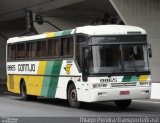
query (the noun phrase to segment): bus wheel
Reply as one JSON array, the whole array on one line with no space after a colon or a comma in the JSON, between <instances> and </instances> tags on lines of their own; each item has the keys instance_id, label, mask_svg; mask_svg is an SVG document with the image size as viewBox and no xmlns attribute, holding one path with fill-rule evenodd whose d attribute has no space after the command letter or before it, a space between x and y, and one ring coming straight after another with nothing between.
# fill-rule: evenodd
<instances>
[{"instance_id":1,"label":"bus wheel","mask_svg":"<svg viewBox=\"0 0 160 123\"><path fill-rule=\"evenodd\" d=\"M28 100L27 89L26 91L26 86L25 82L22 82L20 85L20 92L22 99L22 100L27 101Z\"/></svg>"},{"instance_id":2,"label":"bus wheel","mask_svg":"<svg viewBox=\"0 0 160 123\"><path fill-rule=\"evenodd\" d=\"M20 91L22 99L22 100L27 101L32 100L36 101L37 100L37 96L27 95L27 91L25 82L22 82L20 86Z\"/></svg>"},{"instance_id":3,"label":"bus wheel","mask_svg":"<svg viewBox=\"0 0 160 123\"><path fill-rule=\"evenodd\" d=\"M115 101L115 103L119 108L124 109L128 107L131 103L131 100L119 100Z\"/></svg>"},{"instance_id":4,"label":"bus wheel","mask_svg":"<svg viewBox=\"0 0 160 123\"><path fill-rule=\"evenodd\" d=\"M79 108L80 107L80 103L81 102L77 101L77 92L74 84L71 84L68 89L67 95L68 99L68 101L71 107L75 108Z\"/></svg>"}]
</instances>

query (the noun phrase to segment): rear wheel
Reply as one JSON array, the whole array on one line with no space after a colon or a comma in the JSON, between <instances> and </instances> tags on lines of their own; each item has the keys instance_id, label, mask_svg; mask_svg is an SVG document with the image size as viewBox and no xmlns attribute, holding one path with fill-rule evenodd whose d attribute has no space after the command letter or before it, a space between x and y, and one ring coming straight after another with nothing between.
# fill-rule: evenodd
<instances>
[{"instance_id":1,"label":"rear wheel","mask_svg":"<svg viewBox=\"0 0 160 123\"><path fill-rule=\"evenodd\" d=\"M128 107L129 107L130 103L131 105L131 100L119 100L115 101L115 104L120 108L124 109Z\"/></svg>"},{"instance_id":2,"label":"rear wheel","mask_svg":"<svg viewBox=\"0 0 160 123\"><path fill-rule=\"evenodd\" d=\"M68 89L67 96L68 97L68 101L71 107L75 108L79 108L81 103L77 100L77 93L76 88L74 84L71 84Z\"/></svg>"},{"instance_id":3,"label":"rear wheel","mask_svg":"<svg viewBox=\"0 0 160 123\"><path fill-rule=\"evenodd\" d=\"M22 99L22 100L27 101L32 100L36 100L38 98L36 96L28 95L27 94L27 90L25 82L22 82L20 86L20 92Z\"/></svg>"},{"instance_id":4,"label":"rear wheel","mask_svg":"<svg viewBox=\"0 0 160 123\"><path fill-rule=\"evenodd\" d=\"M28 99L27 93L26 86L25 82L22 82L20 86L20 92L22 99L22 100L27 101Z\"/></svg>"}]
</instances>

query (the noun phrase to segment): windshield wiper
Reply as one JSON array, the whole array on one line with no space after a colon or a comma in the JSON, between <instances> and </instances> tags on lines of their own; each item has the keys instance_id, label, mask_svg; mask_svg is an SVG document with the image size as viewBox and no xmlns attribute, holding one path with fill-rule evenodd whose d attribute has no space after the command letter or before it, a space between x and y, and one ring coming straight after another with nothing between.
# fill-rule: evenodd
<instances>
[{"instance_id":1,"label":"windshield wiper","mask_svg":"<svg viewBox=\"0 0 160 123\"><path fill-rule=\"evenodd\" d=\"M112 72L108 73L108 76L109 78L113 75L114 71L110 71Z\"/></svg>"}]
</instances>

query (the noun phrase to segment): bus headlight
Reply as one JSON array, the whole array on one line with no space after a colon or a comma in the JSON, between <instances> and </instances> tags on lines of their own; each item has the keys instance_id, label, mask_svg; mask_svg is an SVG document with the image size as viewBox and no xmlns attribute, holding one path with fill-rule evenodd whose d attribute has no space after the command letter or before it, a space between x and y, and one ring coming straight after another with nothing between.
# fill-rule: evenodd
<instances>
[{"instance_id":1,"label":"bus headlight","mask_svg":"<svg viewBox=\"0 0 160 123\"><path fill-rule=\"evenodd\" d=\"M93 88L103 88L107 87L107 84L101 83L95 83L97 84L93 84Z\"/></svg>"}]
</instances>

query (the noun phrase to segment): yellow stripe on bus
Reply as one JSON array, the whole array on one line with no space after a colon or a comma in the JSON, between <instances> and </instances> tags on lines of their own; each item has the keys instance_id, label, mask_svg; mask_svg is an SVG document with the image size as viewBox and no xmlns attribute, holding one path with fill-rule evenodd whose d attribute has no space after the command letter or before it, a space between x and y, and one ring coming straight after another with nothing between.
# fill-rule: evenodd
<instances>
[{"instance_id":1,"label":"yellow stripe on bus","mask_svg":"<svg viewBox=\"0 0 160 123\"><path fill-rule=\"evenodd\" d=\"M42 88L44 76L37 76L35 82L36 80L36 86L37 86L35 90L36 95L39 95L40 97ZM39 64L37 74L40 75L44 75L46 67L47 62L45 61L40 61Z\"/></svg>"},{"instance_id":2,"label":"yellow stripe on bus","mask_svg":"<svg viewBox=\"0 0 160 123\"><path fill-rule=\"evenodd\" d=\"M26 84L27 92L27 94L32 95L40 96L41 94L42 87L43 83L44 75L46 67L47 62L45 61L40 61L39 64L37 73L39 75L36 76L37 75L32 76L34 75L28 75L26 76L18 74L20 75L8 75L7 78L7 82L8 80L7 84L8 90L15 93L20 93L20 80L23 78ZM38 76L41 75L43 76Z\"/></svg>"},{"instance_id":3,"label":"yellow stripe on bus","mask_svg":"<svg viewBox=\"0 0 160 123\"><path fill-rule=\"evenodd\" d=\"M147 81L148 77L148 75L142 75L139 77L139 81L143 82L141 81Z\"/></svg>"},{"instance_id":4,"label":"yellow stripe on bus","mask_svg":"<svg viewBox=\"0 0 160 123\"><path fill-rule=\"evenodd\" d=\"M49 32L51 33L46 33L46 37L48 38L55 37L55 33L53 32Z\"/></svg>"}]
</instances>

